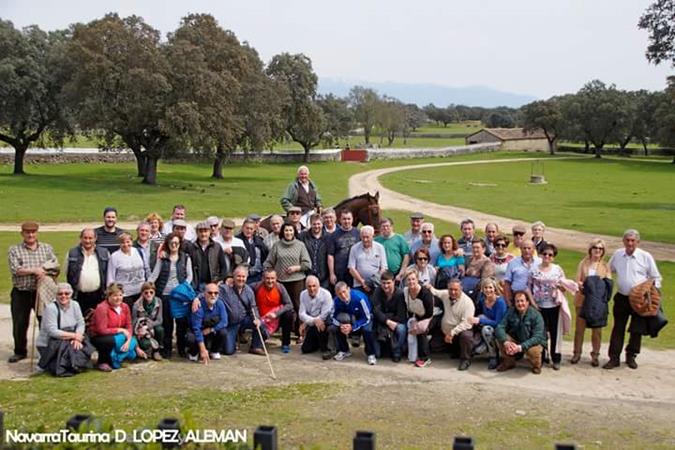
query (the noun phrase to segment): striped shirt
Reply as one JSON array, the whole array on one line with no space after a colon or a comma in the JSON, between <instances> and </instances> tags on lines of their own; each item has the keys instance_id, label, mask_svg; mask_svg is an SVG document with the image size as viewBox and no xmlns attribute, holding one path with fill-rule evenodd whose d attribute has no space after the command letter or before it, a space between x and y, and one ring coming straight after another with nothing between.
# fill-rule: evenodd
<instances>
[{"instance_id":1,"label":"striped shirt","mask_svg":"<svg viewBox=\"0 0 675 450\"><path fill-rule=\"evenodd\" d=\"M14 246L10 247L8 255L10 272L12 276L12 283L15 288L19 290L35 291L37 287L37 278L33 275L25 275L21 276L17 275L17 270L22 269L42 267L47 261L58 260L51 245L38 242L37 246L35 250L29 249L23 242Z\"/></svg>"},{"instance_id":2,"label":"striped shirt","mask_svg":"<svg viewBox=\"0 0 675 450\"><path fill-rule=\"evenodd\" d=\"M114 232L108 232L103 225L95 229L96 237L96 244L98 247L105 248L111 255L118 250L120 245L118 239L118 237L125 231L117 227L116 227Z\"/></svg>"}]
</instances>

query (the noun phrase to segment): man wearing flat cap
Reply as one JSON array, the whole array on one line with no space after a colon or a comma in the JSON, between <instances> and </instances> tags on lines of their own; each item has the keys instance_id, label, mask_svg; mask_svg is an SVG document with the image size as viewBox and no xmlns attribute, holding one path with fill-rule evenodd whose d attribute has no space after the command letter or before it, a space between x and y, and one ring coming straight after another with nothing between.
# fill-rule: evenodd
<instances>
[{"instance_id":1,"label":"man wearing flat cap","mask_svg":"<svg viewBox=\"0 0 675 450\"><path fill-rule=\"evenodd\" d=\"M421 230L421 226L424 221L424 215L419 212L415 212L410 215L410 222L411 228L403 236L407 243L409 247L416 241L422 238Z\"/></svg>"},{"instance_id":2,"label":"man wearing flat cap","mask_svg":"<svg viewBox=\"0 0 675 450\"><path fill-rule=\"evenodd\" d=\"M39 225L35 222L30 221L22 223L21 230L22 242L14 246L10 247L8 255L10 272L12 277L11 306L12 321L13 325L14 353L9 359L10 364L26 358L27 354L27 332L30 320L30 313L36 304L36 294L38 281L46 275L43 265L49 261L56 261L57 259L52 246L38 241L38 231Z\"/></svg>"}]
</instances>

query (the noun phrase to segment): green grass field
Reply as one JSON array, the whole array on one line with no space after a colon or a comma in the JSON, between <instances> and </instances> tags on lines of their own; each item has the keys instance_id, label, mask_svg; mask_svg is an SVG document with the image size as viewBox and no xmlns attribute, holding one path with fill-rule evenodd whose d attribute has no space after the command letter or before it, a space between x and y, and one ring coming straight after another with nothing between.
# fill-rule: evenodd
<instances>
[{"instance_id":1,"label":"green grass field","mask_svg":"<svg viewBox=\"0 0 675 450\"><path fill-rule=\"evenodd\" d=\"M533 163L525 162L412 170L385 175L381 180L388 188L430 201L473 209L530 222L542 219L548 226L620 236L627 227L638 228L644 240L675 242L675 231L668 225L672 220L675 209L675 178L672 164L653 162L635 162L627 160L588 160L545 161L544 170L548 185L533 185L528 183Z\"/></svg>"}]
</instances>

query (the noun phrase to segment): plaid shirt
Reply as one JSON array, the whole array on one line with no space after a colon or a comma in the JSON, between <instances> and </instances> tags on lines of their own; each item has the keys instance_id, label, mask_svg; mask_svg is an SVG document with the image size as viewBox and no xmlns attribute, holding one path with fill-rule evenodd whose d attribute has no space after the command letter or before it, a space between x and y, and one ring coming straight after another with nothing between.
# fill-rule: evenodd
<instances>
[{"instance_id":1,"label":"plaid shirt","mask_svg":"<svg viewBox=\"0 0 675 450\"><path fill-rule=\"evenodd\" d=\"M23 242L14 246L10 247L8 255L9 265L10 271L12 275L12 284L16 289L34 291L37 287L37 281L35 275L27 275L21 276L17 275L17 270L24 268L30 268L41 267L45 262L57 259L52 246L48 244L38 242L38 247L34 250L29 249Z\"/></svg>"}]
</instances>

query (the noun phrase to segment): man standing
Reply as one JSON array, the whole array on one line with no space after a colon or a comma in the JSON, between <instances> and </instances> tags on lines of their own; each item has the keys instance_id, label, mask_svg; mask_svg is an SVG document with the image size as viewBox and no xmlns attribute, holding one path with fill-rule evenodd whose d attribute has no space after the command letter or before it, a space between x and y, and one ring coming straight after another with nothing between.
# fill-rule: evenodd
<instances>
[{"instance_id":1,"label":"man standing","mask_svg":"<svg viewBox=\"0 0 675 450\"><path fill-rule=\"evenodd\" d=\"M532 269L541 263L540 258L534 256L534 242L522 239L521 244L521 256L515 258L508 263L504 277L504 297L508 305L513 305L513 293L517 291L523 291L530 292L529 283L529 276Z\"/></svg>"},{"instance_id":2,"label":"man standing","mask_svg":"<svg viewBox=\"0 0 675 450\"><path fill-rule=\"evenodd\" d=\"M220 244L226 256L230 261L230 267L235 267L241 264L245 264L249 262L249 256L243 241L240 239L234 236L235 223L230 219L223 219L219 235L213 240Z\"/></svg>"},{"instance_id":3,"label":"man standing","mask_svg":"<svg viewBox=\"0 0 675 450\"><path fill-rule=\"evenodd\" d=\"M284 220L282 216L276 214L271 216L269 222L270 226L270 230L266 237L263 239L266 246L268 250L271 250L275 243L280 240L280 231Z\"/></svg>"},{"instance_id":4,"label":"man standing","mask_svg":"<svg viewBox=\"0 0 675 450\"><path fill-rule=\"evenodd\" d=\"M388 270L394 274L396 282L400 282L404 275L410 259L410 247L404 237L394 232L393 221L389 218L384 218L380 224L380 235L375 238L375 241L383 246L386 254Z\"/></svg>"},{"instance_id":5,"label":"man standing","mask_svg":"<svg viewBox=\"0 0 675 450\"><path fill-rule=\"evenodd\" d=\"M170 220L164 223L164 226L162 231L166 236L173 231L174 227L174 222L177 220L186 221L186 208L183 204L178 204L174 206ZM185 223L186 230L183 239L193 242L196 240L196 234L194 229L190 224Z\"/></svg>"},{"instance_id":6,"label":"man standing","mask_svg":"<svg viewBox=\"0 0 675 450\"><path fill-rule=\"evenodd\" d=\"M462 237L458 239L457 243L459 248L463 251L464 255L464 263L465 267L468 267L471 261L472 255L472 242L475 236L475 224L472 219L468 218L462 220L460 224L460 229L462 233Z\"/></svg>"},{"instance_id":7,"label":"man standing","mask_svg":"<svg viewBox=\"0 0 675 450\"><path fill-rule=\"evenodd\" d=\"M328 246L327 266L328 265L330 283L334 285L339 281L343 281L349 284L353 281L349 272L348 267L349 253L352 246L360 241L360 232L355 228L353 228L353 216L351 211L343 210L340 218L341 226L336 232L332 234Z\"/></svg>"},{"instance_id":8,"label":"man standing","mask_svg":"<svg viewBox=\"0 0 675 450\"><path fill-rule=\"evenodd\" d=\"M421 225L420 234L421 232L421 238L416 240L410 247L410 255L414 256L418 249L425 248L429 251L430 259L429 264L435 266L438 257L440 253L440 249L438 240L435 236L434 229L434 224L430 222L426 222Z\"/></svg>"},{"instance_id":9,"label":"man standing","mask_svg":"<svg viewBox=\"0 0 675 450\"><path fill-rule=\"evenodd\" d=\"M189 244L194 247L192 254L195 256L192 262L197 278L196 284L199 291L203 291L207 283L217 283L225 280L230 271L230 265L220 245L211 239L211 234L210 227L206 221L200 223L196 226L197 234L197 242Z\"/></svg>"},{"instance_id":10,"label":"man standing","mask_svg":"<svg viewBox=\"0 0 675 450\"><path fill-rule=\"evenodd\" d=\"M370 303L366 295L356 289L350 289L346 283L341 281L337 283L335 287L336 297L334 301L334 310L332 322L329 328L329 334L336 341L338 353L333 358L339 362L352 355L346 338L353 332L362 331L365 343L365 349L368 364L373 366L377 363L373 330L373 323Z\"/></svg>"},{"instance_id":11,"label":"man standing","mask_svg":"<svg viewBox=\"0 0 675 450\"><path fill-rule=\"evenodd\" d=\"M305 225L307 222L308 218L303 217L301 211L301 207L293 206L289 208L287 214L286 221L291 222L296 229L297 233L298 234L306 228Z\"/></svg>"},{"instance_id":12,"label":"man standing","mask_svg":"<svg viewBox=\"0 0 675 450\"><path fill-rule=\"evenodd\" d=\"M248 283L251 284L259 282L262 278L263 264L267 257L268 253L267 247L265 245L263 239L255 234L255 225L253 221L247 218L242 225L241 233L237 237L242 240L249 256L249 264Z\"/></svg>"},{"instance_id":13,"label":"man standing","mask_svg":"<svg viewBox=\"0 0 675 450\"><path fill-rule=\"evenodd\" d=\"M11 305L14 345L14 354L9 358L8 363L15 363L27 357L27 331L29 326L31 309L35 309L36 303L37 282L47 275L42 265L49 261L57 261L52 245L38 242L38 234L39 224L29 221L22 224L21 229L22 243L10 247L8 255L10 272L12 276Z\"/></svg>"},{"instance_id":14,"label":"man standing","mask_svg":"<svg viewBox=\"0 0 675 450\"><path fill-rule=\"evenodd\" d=\"M633 288L649 280L653 280L656 288L660 290L662 277L651 254L639 248L640 234L636 229L628 229L623 236L624 249L619 249L614 253L609 262L611 270L616 276L617 292L614 297L613 313L614 317L614 324L611 335L608 353L609 360L603 367L608 370L620 366L620 354L623 346L627 322L630 317L635 315L629 302L629 294ZM626 365L632 369L637 369L636 356L640 353L641 343L641 334L631 332L628 344L625 349Z\"/></svg>"},{"instance_id":15,"label":"man standing","mask_svg":"<svg viewBox=\"0 0 675 450\"><path fill-rule=\"evenodd\" d=\"M74 289L73 299L77 301L83 314L92 309L103 299L106 286L107 267L109 259L108 251L96 245L96 235L94 229L86 228L80 232L80 245L70 249L68 254L67 281Z\"/></svg>"},{"instance_id":16,"label":"man standing","mask_svg":"<svg viewBox=\"0 0 675 450\"><path fill-rule=\"evenodd\" d=\"M322 213L323 224L325 233L329 236L333 234L337 229L337 220L335 210L332 208L326 208Z\"/></svg>"},{"instance_id":17,"label":"man standing","mask_svg":"<svg viewBox=\"0 0 675 450\"><path fill-rule=\"evenodd\" d=\"M214 283L210 283L205 286L205 293L198 295L199 308L190 314L190 328L187 333L188 358L192 361L200 360L207 365L210 359L217 360L221 359L221 353L225 341L228 318L224 304L218 297L218 286Z\"/></svg>"},{"instance_id":18,"label":"man standing","mask_svg":"<svg viewBox=\"0 0 675 450\"><path fill-rule=\"evenodd\" d=\"M304 231L299 235L299 239L305 244L312 263L310 274L317 277L321 286L325 288L329 287L329 276L327 262L327 250L329 237L324 230L322 220L320 214L313 214L310 218L310 228Z\"/></svg>"},{"instance_id":19,"label":"man standing","mask_svg":"<svg viewBox=\"0 0 675 450\"><path fill-rule=\"evenodd\" d=\"M152 269L155 266L150 264L151 258L154 256L156 260L156 253L158 246L156 246L153 250L152 241L150 240L151 230L150 224L146 222L142 222L136 227L137 235L136 239L133 243L133 246L139 250L143 257L145 264Z\"/></svg>"},{"instance_id":20,"label":"man standing","mask_svg":"<svg viewBox=\"0 0 675 450\"><path fill-rule=\"evenodd\" d=\"M490 256L495 252L494 245L496 236L499 235L499 226L495 223L487 223L485 227L485 236L484 240L485 244L485 256Z\"/></svg>"},{"instance_id":21,"label":"man standing","mask_svg":"<svg viewBox=\"0 0 675 450\"><path fill-rule=\"evenodd\" d=\"M296 180L289 184L280 200L280 203L285 212L290 212L291 207L295 206L301 208L301 214L303 217L303 225L307 225L308 216L322 206L321 197L317 187L309 178L310 173L308 167L304 165L297 169Z\"/></svg>"},{"instance_id":22,"label":"man standing","mask_svg":"<svg viewBox=\"0 0 675 450\"><path fill-rule=\"evenodd\" d=\"M396 288L393 274L389 271L382 273L380 286L376 288L372 298L373 306L373 312L376 324L376 333L377 357L381 354L380 350L383 345L390 348L390 353L392 361L398 363L401 359L404 346L406 342L407 334L406 326L407 320L407 307L402 290Z\"/></svg>"},{"instance_id":23,"label":"man standing","mask_svg":"<svg viewBox=\"0 0 675 450\"><path fill-rule=\"evenodd\" d=\"M442 301L444 313L441 322L441 330L443 335L444 341L450 348L451 353L459 353L460 361L458 369L461 371L469 369L471 362L471 354L473 347L472 317L474 316L475 308L473 301L462 290L462 286L460 280L455 279L448 281L448 290L438 290L432 287L430 292Z\"/></svg>"},{"instance_id":24,"label":"man standing","mask_svg":"<svg viewBox=\"0 0 675 450\"><path fill-rule=\"evenodd\" d=\"M545 224L541 221L535 221L531 226L532 237L532 241L534 242L537 253L542 253L544 247L549 243L544 240L544 233L546 228Z\"/></svg>"},{"instance_id":25,"label":"man standing","mask_svg":"<svg viewBox=\"0 0 675 450\"><path fill-rule=\"evenodd\" d=\"M105 207L103 214L104 224L101 226L95 229L97 246L107 250L111 254L119 249L119 243L118 239L121 234L124 233L124 230L116 226L117 220L117 210L113 207Z\"/></svg>"},{"instance_id":26,"label":"man standing","mask_svg":"<svg viewBox=\"0 0 675 450\"><path fill-rule=\"evenodd\" d=\"M524 225L517 224L512 227L513 243L507 248L506 252L511 254L515 256L521 256L521 250L522 244L526 241L525 237L526 233L526 229ZM537 257L536 248L537 247L533 247L533 255Z\"/></svg>"},{"instance_id":27,"label":"man standing","mask_svg":"<svg viewBox=\"0 0 675 450\"><path fill-rule=\"evenodd\" d=\"M373 292L375 284L373 278L378 277L387 269L387 259L384 247L380 244L374 241L374 230L372 226L366 225L361 228L360 234L361 241L352 246L349 253L348 266L349 271L354 281L354 287L359 289L369 295Z\"/></svg>"},{"instance_id":28,"label":"man standing","mask_svg":"<svg viewBox=\"0 0 675 450\"><path fill-rule=\"evenodd\" d=\"M305 281L306 289L301 292L300 299L299 315L301 334L305 336L301 349L302 354L311 353L319 349L322 353L322 357L325 361L331 358L336 354L334 348L329 348L328 335L327 328L331 314L333 310L333 300L330 293L327 289L320 287L319 279L313 275L309 275Z\"/></svg>"},{"instance_id":29,"label":"man standing","mask_svg":"<svg viewBox=\"0 0 675 450\"><path fill-rule=\"evenodd\" d=\"M410 247L416 241L421 239L421 226L424 221L424 216L421 212L416 212L410 215L410 221L411 229L404 234L404 238Z\"/></svg>"}]
</instances>

